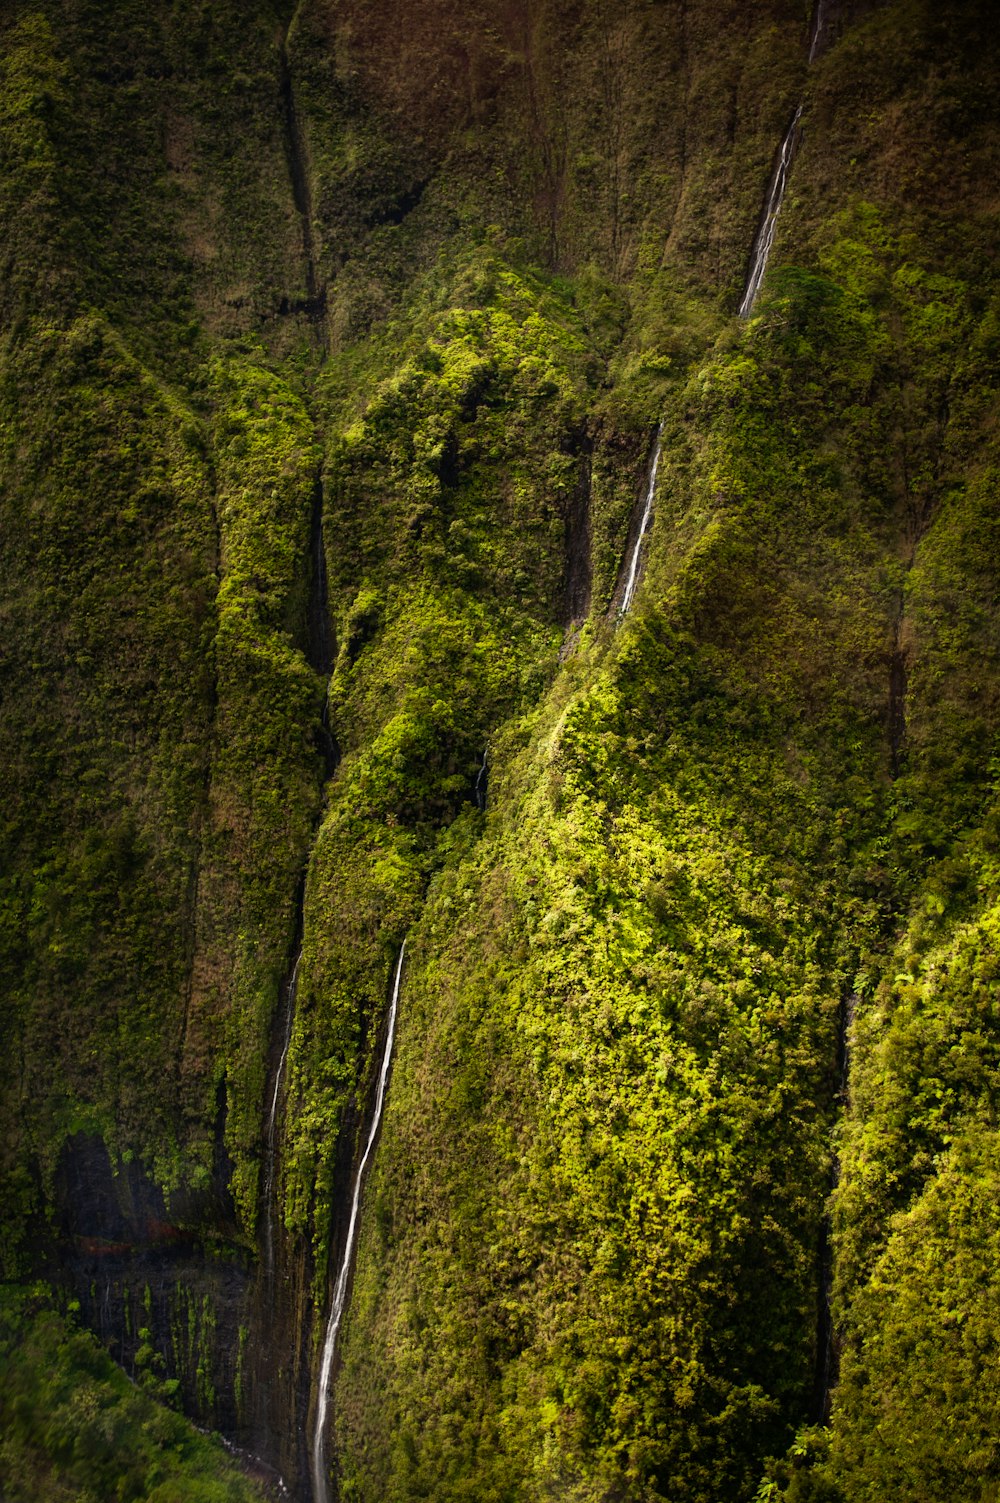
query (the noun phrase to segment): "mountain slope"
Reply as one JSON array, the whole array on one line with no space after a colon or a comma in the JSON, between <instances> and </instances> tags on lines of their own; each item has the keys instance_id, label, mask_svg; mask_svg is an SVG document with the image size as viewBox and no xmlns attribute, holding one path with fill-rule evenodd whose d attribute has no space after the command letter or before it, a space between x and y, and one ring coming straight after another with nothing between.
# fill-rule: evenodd
<instances>
[{"instance_id":1,"label":"mountain slope","mask_svg":"<svg viewBox=\"0 0 1000 1503\"><path fill-rule=\"evenodd\" d=\"M998 1475L990 1433L991 1302L996 856L996 42L985 5L770 5L737 14L720 3L443 5L103 6L14 5L3 20L2 553L3 668L4 1277L49 1280L128 1368L151 1343L187 1411L263 1455L306 1498L317 1355L374 1091L391 969L407 935L396 1055L334 1383L327 1455L344 1499L988 1497ZM775 154L799 103L801 123L763 290L749 320L734 317ZM623 560L635 543L659 425L657 480L636 603L619 619Z\"/></svg>"}]
</instances>

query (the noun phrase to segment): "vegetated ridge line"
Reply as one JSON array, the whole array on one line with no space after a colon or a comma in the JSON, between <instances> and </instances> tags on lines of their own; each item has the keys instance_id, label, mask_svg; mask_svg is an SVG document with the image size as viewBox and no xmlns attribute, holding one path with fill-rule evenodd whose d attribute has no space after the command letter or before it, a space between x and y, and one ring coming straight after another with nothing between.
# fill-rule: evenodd
<instances>
[{"instance_id":1,"label":"vegetated ridge line","mask_svg":"<svg viewBox=\"0 0 1000 1503\"><path fill-rule=\"evenodd\" d=\"M329 1385L338 1334L347 1301L349 1279L359 1220L360 1202L364 1176L377 1136L383 1111L394 1038L401 978L406 943L405 938L399 950L393 983L385 1042L374 1109L366 1146L356 1174L347 1234L328 1319L321 1360L311 1456L314 1503L330 1503L325 1462L325 1437L329 1400Z\"/></svg>"}]
</instances>

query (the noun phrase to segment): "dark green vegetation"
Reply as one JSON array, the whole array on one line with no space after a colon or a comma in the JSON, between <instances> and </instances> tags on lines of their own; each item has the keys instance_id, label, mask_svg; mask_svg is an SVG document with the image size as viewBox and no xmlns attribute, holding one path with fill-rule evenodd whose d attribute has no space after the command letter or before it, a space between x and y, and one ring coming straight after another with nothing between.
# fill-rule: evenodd
<instances>
[{"instance_id":1,"label":"dark green vegetation","mask_svg":"<svg viewBox=\"0 0 1000 1503\"><path fill-rule=\"evenodd\" d=\"M809 16L799 4L593 3L219 5L24 1L0 20L0 527L3 1017L0 1226L6 1279L47 1279L151 1391L125 1400L87 1338L26 1307L6 1323L4 1491L12 1496L237 1497L201 1449L178 1459L203 1481L149 1480L149 1444L188 1447L168 1399L273 1459L305 1497L301 1439L351 1167L370 1102L390 967L408 933L397 1054L334 1387L330 1452L344 1503L866 1500L973 1503L1000 1497L996 1410L1000 1045L1000 657L997 477L997 34L985 3L832 5L830 44L807 69ZM804 128L762 297L748 324L733 317L773 152L800 97ZM648 566L633 612L614 626L619 566L660 419L662 454ZM302 946L271 1196L264 1131L282 1044L284 983ZM275 1274L260 1272L265 1218L277 1223ZM472 799L488 745L488 811Z\"/></svg>"},{"instance_id":2,"label":"dark green vegetation","mask_svg":"<svg viewBox=\"0 0 1000 1503\"><path fill-rule=\"evenodd\" d=\"M0 1422L3 1436L0 1457L6 1503L91 1503L112 1498L124 1503L253 1503L265 1496L225 1453L219 1439L202 1436L189 1423L156 1401L171 1385L156 1376L157 1356L144 1329L135 1384L115 1366L93 1336L74 1329L70 1323L45 1307L45 1300L6 1288L0 1298Z\"/></svg>"}]
</instances>

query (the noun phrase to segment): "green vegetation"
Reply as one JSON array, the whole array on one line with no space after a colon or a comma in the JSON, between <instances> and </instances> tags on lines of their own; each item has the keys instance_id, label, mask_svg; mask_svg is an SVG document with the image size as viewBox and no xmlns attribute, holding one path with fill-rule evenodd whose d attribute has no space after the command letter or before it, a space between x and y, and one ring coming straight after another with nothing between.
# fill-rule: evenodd
<instances>
[{"instance_id":1,"label":"green vegetation","mask_svg":"<svg viewBox=\"0 0 1000 1503\"><path fill-rule=\"evenodd\" d=\"M385 0L221 5L19 1L0 19L0 484L2 659L0 858L0 1247L5 1277L122 1295L119 1343L148 1392L134 1391L85 1336L24 1293L4 1305L4 1497L242 1497L218 1452L154 1402L185 1394L202 1422L223 1414L296 1481L297 1353L316 1350L349 1175L373 1085L392 963L408 935L396 1058L335 1381L331 1447L344 1503L447 1503L969 1500L1000 1497L993 1405L996 1353L1000 668L995 377L998 351L996 37L986 5L845 4L828 50L807 70L804 7L724 5L424 6ZM732 317L772 154L800 97L804 129L762 298L748 323ZM609 615L654 430L663 445L643 585L626 620ZM264 1200L264 1123L281 1043L283 983L302 939L272 1200ZM334 666L327 683L309 646L325 576ZM270 1213L278 1221L276 1284L252 1271ZM87 1180L70 1145L100 1140L109 1183ZM140 1298L145 1275L104 1271L149 1256L168 1293ZM180 1245L212 1274L188 1286L167 1252ZM830 1371L820 1306L833 1282ZM489 809L472 796L488 748Z\"/></svg>"},{"instance_id":2,"label":"green vegetation","mask_svg":"<svg viewBox=\"0 0 1000 1503\"><path fill-rule=\"evenodd\" d=\"M43 1497L55 1503L93 1503L113 1497L123 1503L251 1503L265 1496L227 1456L218 1437L208 1438L157 1400L158 1383L151 1371L155 1361L152 1347L147 1345L137 1387L113 1364L95 1339L46 1306L45 1299L5 1287L0 1298L0 1427L0 1473L5 1497L12 1503L31 1503Z\"/></svg>"}]
</instances>

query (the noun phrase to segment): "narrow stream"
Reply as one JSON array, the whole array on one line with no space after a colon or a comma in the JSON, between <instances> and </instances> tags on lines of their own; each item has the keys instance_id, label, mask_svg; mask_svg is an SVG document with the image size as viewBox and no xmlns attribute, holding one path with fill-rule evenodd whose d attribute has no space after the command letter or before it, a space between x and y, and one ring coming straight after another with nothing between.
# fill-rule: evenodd
<instances>
[{"instance_id":1,"label":"narrow stream","mask_svg":"<svg viewBox=\"0 0 1000 1503\"><path fill-rule=\"evenodd\" d=\"M800 101L783 138L777 159L770 178L760 221L751 249L747 279L737 315L744 320L750 316L764 279L791 168L798 145L803 107ZM662 423L657 433L639 530L630 555L618 620L622 619L631 608L638 582L644 541L650 523L661 449ZM810 32L808 59L810 65L826 46L831 11L836 11L836 0L816 0Z\"/></svg>"},{"instance_id":2,"label":"narrow stream","mask_svg":"<svg viewBox=\"0 0 1000 1503\"><path fill-rule=\"evenodd\" d=\"M288 1099L290 1047L295 1028L300 982L304 985L303 948L306 877L312 858L311 841L298 889L288 967L274 1014L261 1112L260 1260L251 1318L248 1422L243 1431L252 1449L286 1474L297 1492L309 1467L307 1409L310 1386L310 1355L305 1335L308 1277L306 1252L284 1234L281 1188L284 1123L291 1105ZM279 45L278 74L289 185L300 232L300 267L277 312L306 317L320 365L327 355L326 292L317 259L307 145L299 122L286 31ZM335 774L340 754L330 721L328 691L336 647L329 605L324 533L323 471L316 469L308 525L308 572L303 647L308 664L322 682L323 697L314 731L316 749L322 764L314 819L313 842L323 817L326 786ZM315 422L316 439L322 443L322 428Z\"/></svg>"},{"instance_id":3,"label":"narrow stream","mask_svg":"<svg viewBox=\"0 0 1000 1503\"><path fill-rule=\"evenodd\" d=\"M808 57L808 62L812 64L825 44L826 39L827 13L829 0L816 0Z\"/></svg>"},{"instance_id":4,"label":"narrow stream","mask_svg":"<svg viewBox=\"0 0 1000 1503\"><path fill-rule=\"evenodd\" d=\"M630 557L622 600L618 613L619 620L628 612L634 597L638 581L642 547L650 522L661 451L661 444L663 424L661 423L657 430L644 501L640 525Z\"/></svg>"},{"instance_id":5,"label":"narrow stream","mask_svg":"<svg viewBox=\"0 0 1000 1503\"><path fill-rule=\"evenodd\" d=\"M762 218L752 247L748 277L743 297L738 312L740 318L746 319L750 315L762 284L774 238L777 220L782 205L790 169L797 145L802 109L800 102L785 134L770 182Z\"/></svg>"},{"instance_id":6,"label":"narrow stream","mask_svg":"<svg viewBox=\"0 0 1000 1503\"><path fill-rule=\"evenodd\" d=\"M488 749L484 748L482 756L482 762L477 775L474 786L474 797L477 809L482 813L486 810L488 787Z\"/></svg>"},{"instance_id":7,"label":"narrow stream","mask_svg":"<svg viewBox=\"0 0 1000 1503\"><path fill-rule=\"evenodd\" d=\"M330 1503L325 1454L326 1429L328 1417L330 1380L338 1333L346 1305L351 1267L358 1228L361 1196L365 1172L379 1131L384 1105L393 1046L405 946L405 939L400 948L394 975L385 1042L374 1109L366 1145L355 1178L350 1215L343 1253L327 1323L320 1368L311 1455L311 1463L314 1503Z\"/></svg>"},{"instance_id":8,"label":"narrow stream","mask_svg":"<svg viewBox=\"0 0 1000 1503\"><path fill-rule=\"evenodd\" d=\"M292 949L294 960L283 989L283 1003L275 1023L280 1019L281 1043L266 1112L264 1139L262 1198L263 1264L267 1290L273 1294L276 1272L276 1224L278 1216L278 1179L282 1093L294 1025L302 947L306 881L303 873L296 901L295 936ZM316 479L309 536L310 572L306 627L306 658L312 668L328 682L333 662L333 646L330 622L323 529L323 494L321 482ZM329 725L327 696L325 692L320 722L316 732L317 747L323 759L324 787L336 769L339 753Z\"/></svg>"},{"instance_id":9,"label":"narrow stream","mask_svg":"<svg viewBox=\"0 0 1000 1503\"><path fill-rule=\"evenodd\" d=\"M275 1075L265 1135L264 1211L265 1274L269 1284L274 1282L274 1241L275 1195L279 1103L293 1028L301 952L299 947L285 991L284 1026L282 1047Z\"/></svg>"},{"instance_id":10,"label":"narrow stream","mask_svg":"<svg viewBox=\"0 0 1000 1503\"><path fill-rule=\"evenodd\" d=\"M798 146L803 105L800 101L782 140L778 156L769 181L762 215L752 247L746 284L738 312L740 318L745 319L750 316L763 281L775 235L777 221L782 205L793 160ZM816 0L809 39L808 64L812 64L826 45L832 0Z\"/></svg>"},{"instance_id":11,"label":"narrow stream","mask_svg":"<svg viewBox=\"0 0 1000 1503\"><path fill-rule=\"evenodd\" d=\"M305 300L295 300L292 306L298 311L305 312L322 333L322 341L325 347L326 288L318 281L312 224L312 197L305 150L296 107L293 83L288 56L287 31L281 43L279 58L279 84L285 119L286 152L290 173L294 205L300 221L301 245L307 292Z\"/></svg>"}]
</instances>

